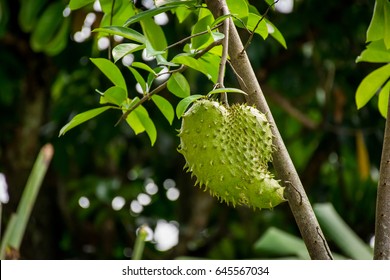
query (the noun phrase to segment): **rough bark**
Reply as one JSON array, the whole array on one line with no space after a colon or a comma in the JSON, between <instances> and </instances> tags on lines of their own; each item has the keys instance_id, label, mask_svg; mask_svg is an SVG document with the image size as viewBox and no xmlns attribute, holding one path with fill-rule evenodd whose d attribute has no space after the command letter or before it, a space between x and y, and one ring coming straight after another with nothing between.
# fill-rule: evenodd
<instances>
[{"instance_id":1,"label":"rough bark","mask_svg":"<svg viewBox=\"0 0 390 280\"><path fill-rule=\"evenodd\" d=\"M266 114L275 136L274 140L274 144L277 148L273 155L273 164L279 179L286 185L285 196L286 197L309 253L312 259L332 259L330 251L306 194L299 177L274 120L263 93L246 53L243 45L236 28L231 21L229 32L229 54L231 64L238 76L238 80L242 89L248 93L247 102L255 106L261 111ZM225 0L206 0L207 5L212 12L215 18L221 15L222 8L227 5Z\"/></svg>"},{"instance_id":2,"label":"rough bark","mask_svg":"<svg viewBox=\"0 0 390 280\"><path fill-rule=\"evenodd\" d=\"M379 260L390 260L390 126L389 122L390 118L390 103L389 101L385 132L382 153L380 167L380 176L378 185L376 210L375 237L374 259Z\"/></svg>"}]
</instances>

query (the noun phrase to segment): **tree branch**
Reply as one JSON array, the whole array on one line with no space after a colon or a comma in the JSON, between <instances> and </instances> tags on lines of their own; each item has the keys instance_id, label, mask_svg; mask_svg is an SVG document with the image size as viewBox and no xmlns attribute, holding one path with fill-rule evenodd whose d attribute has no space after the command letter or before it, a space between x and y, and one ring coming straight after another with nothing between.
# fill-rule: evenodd
<instances>
[{"instance_id":1,"label":"tree branch","mask_svg":"<svg viewBox=\"0 0 390 280\"><path fill-rule=\"evenodd\" d=\"M274 144L277 148L273 155L273 164L278 176L283 182L287 182L294 187L286 187L285 194L305 244L312 259L331 259L330 251L326 242L307 196L294 166L282 139L269 108L252 67L244 49L243 45L236 29L231 20L229 32L229 53L232 65L235 70L240 76L239 82L241 86L248 94L246 97L248 103L254 105L267 116L268 120L271 124L272 131L274 135ZM214 15L215 18L219 17L221 9L226 4L225 0L206 0L207 5Z\"/></svg>"},{"instance_id":2,"label":"tree branch","mask_svg":"<svg viewBox=\"0 0 390 280\"><path fill-rule=\"evenodd\" d=\"M390 103L389 101L386 123L384 139L381 159L380 168L380 174L377 193L376 215L375 230L375 236L374 259L379 260L390 260L390 168L390 126L389 122L390 118Z\"/></svg>"}]
</instances>

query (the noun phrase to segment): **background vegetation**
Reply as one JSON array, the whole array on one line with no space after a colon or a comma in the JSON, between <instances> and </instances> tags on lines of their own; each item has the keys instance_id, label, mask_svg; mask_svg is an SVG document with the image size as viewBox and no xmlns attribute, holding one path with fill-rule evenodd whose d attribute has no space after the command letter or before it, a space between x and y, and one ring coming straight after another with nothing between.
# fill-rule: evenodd
<instances>
[{"instance_id":1,"label":"background vegetation","mask_svg":"<svg viewBox=\"0 0 390 280\"><path fill-rule=\"evenodd\" d=\"M124 123L114 126L120 115L113 111L90 121L58 138L59 131L75 114L96 107L100 96L93 90L108 88L111 84L87 58L108 56L108 49L98 49L95 34L85 38L76 32L83 30L88 36L88 27L97 28L102 14L93 10L92 5L62 17L67 1L2 1L0 13L0 172L4 173L8 183L10 200L3 208L2 230L7 223L11 213L15 210L39 149L47 142L53 143L55 153L35 206L20 253L24 259L119 259L131 257L138 227L145 224L154 232L154 239L145 246L144 259L173 258L183 256L225 259L235 258L276 257L269 251L259 249L255 244L271 226L299 237L294 220L286 203L272 210L256 211L242 207L232 208L220 203L193 186L194 182L183 170L184 160L177 151L178 139L176 129L180 128L180 121L175 118L172 127L152 104L145 104L157 128L158 138L153 148L146 133L137 135ZM251 61L289 151L312 203L331 202L340 215L367 244L373 236L375 217L375 199L385 120L378 113L376 98L358 112L355 103L355 92L361 80L378 66L354 61L365 47L366 33L373 11L373 1L294 1L293 12L286 14L270 10L268 17L284 35L288 50L274 40L255 37L248 50ZM38 34L39 20L53 4L62 12L49 22L66 31L60 41L66 45L54 47L49 44L58 32L41 31L48 43L43 46L35 44L42 39ZM181 25L168 13L169 22L163 27L170 43L187 36L195 19L189 18ZM188 72L192 93L205 93L211 90L204 77ZM179 228L180 237L176 246L167 249L161 246L158 231L168 227L162 238L175 244ZM24 18L22 12L27 2L42 6L29 9L37 10L36 17ZM261 1L251 1L262 12L266 11L266 4ZM177 105L179 99L164 91L162 95ZM341 254L340 249L330 237L330 248ZM91 11L97 17L93 23L85 19ZM136 82L128 76L128 88L134 89ZM237 86L233 80L224 86Z\"/></svg>"}]
</instances>

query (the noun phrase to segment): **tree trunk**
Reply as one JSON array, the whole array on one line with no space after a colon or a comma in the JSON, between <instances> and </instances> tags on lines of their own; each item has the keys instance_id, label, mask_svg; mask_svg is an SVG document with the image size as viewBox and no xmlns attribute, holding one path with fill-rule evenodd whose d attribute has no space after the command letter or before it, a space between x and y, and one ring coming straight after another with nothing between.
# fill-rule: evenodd
<instances>
[{"instance_id":1,"label":"tree trunk","mask_svg":"<svg viewBox=\"0 0 390 280\"><path fill-rule=\"evenodd\" d=\"M332 256L304 189L277 127L252 67L243 46L242 42L236 28L231 20L229 32L229 54L231 64L238 76L238 80L242 89L248 93L247 100L248 103L254 105L261 111L266 114L274 135L274 144L277 148L273 155L273 164L279 179L286 185L285 196L287 199L309 253L312 259L332 259ZM212 12L215 18L219 17L223 8L227 6L226 0L206 0L207 5Z\"/></svg>"}]
</instances>

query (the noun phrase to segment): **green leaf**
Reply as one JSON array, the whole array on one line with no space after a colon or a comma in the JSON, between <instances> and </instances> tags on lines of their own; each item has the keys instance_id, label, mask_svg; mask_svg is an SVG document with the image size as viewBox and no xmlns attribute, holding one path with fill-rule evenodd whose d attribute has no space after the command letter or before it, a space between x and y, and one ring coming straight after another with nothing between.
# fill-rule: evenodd
<instances>
[{"instance_id":1,"label":"green leaf","mask_svg":"<svg viewBox=\"0 0 390 280\"><path fill-rule=\"evenodd\" d=\"M47 0L40 0L30 1L20 1L20 7L18 17L19 24L21 29L26 33L32 32L36 26L37 21L40 19L40 14L42 10L47 3ZM9 8L6 6L8 1L0 1L0 23L3 23L7 21L5 19L9 18L10 14ZM0 24L2 27L6 27L4 25ZM6 5L3 8L2 5Z\"/></svg>"},{"instance_id":2,"label":"green leaf","mask_svg":"<svg viewBox=\"0 0 390 280\"><path fill-rule=\"evenodd\" d=\"M247 1L243 0L226 0L227 4L231 13L235 15L239 18L245 23L247 22L249 12L248 5Z\"/></svg>"},{"instance_id":3,"label":"green leaf","mask_svg":"<svg viewBox=\"0 0 390 280\"><path fill-rule=\"evenodd\" d=\"M140 21L143 20L148 20L152 18L154 16L159 14L173 9L177 7L177 5L166 5L168 6L159 7L152 9L148 9L150 10L143 11L131 17L125 22L124 26L130 26L130 25Z\"/></svg>"},{"instance_id":4,"label":"green leaf","mask_svg":"<svg viewBox=\"0 0 390 280\"><path fill-rule=\"evenodd\" d=\"M139 119L137 113L136 115L135 111L133 111L127 116L126 121L131 128L132 128L136 135L145 131L145 129L143 125Z\"/></svg>"},{"instance_id":5,"label":"green leaf","mask_svg":"<svg viewBox=\"0 0 390 280\"><path fill-rule=\"evenodd\" d=\"M78 114L74 117L73 116L72 120L63 127L62 128L59 133L59 136L63 135L68 131L73 128L93 118L102 113L110 108L113 108L110 106L106 106L102 107L89 110L85 112Z\"/></svg>"},{"instance_id":6,"label":"green leaf","mask_svg":"<svg viewBox=\"0 0 390 280\"><path fill-rule=\"evenodd\" d=\"M117 86L113 86L106 90L101 98L101 104L106 103L110 103L114 104L118 106L121 106L124 101L126 100L127 96L126 91L122 88Z\"/></svg>"},{"instance_id":7,"label":"green leaf","mask_svg":"<svg viewBox=\"0 0 390 280\"><path fill-rule=\"evenodd\" d=\"M33 50L37 52L44 50L47 44L53 39L60 29L64 19L62 15L65 5L61 2L54 2L49 5L43 12L40 16L36 25L32 32L30 39L30 43Z\"/></svg>"},{"instance_id":8,"label":"green leaf","mask_svg":"<svg viewBox=\"0 0 390 280\"><path fill-rule=\"evenodd\" d=\"M276 0L265 0L265 1L269 6L273 6L275 1Z\"/></svg>"},{"instance_id":9,"label":"green leaf","mask_svg":"<svg viewBox=\"0 0 390 280\"><path fill-rule=\"evenodd\" d=\"M43 49L46 54L50 56L54 56L58 54L66 48L68 42L70 23L71 25L71 20L68 16L68 18L64 18L60 28L59 29L53 37L50 42L49 42L45 45Z\"/></svg>"},{"instance_id":10,"label":"green leaf","mask_svg":"<svg viewBox=\"0 0 390 280\"><path fill-rule=\"evenodd\" d=\"M161 112L165 117L171 125L173 125L172 124L174 117L174 110L170 102L161 96L157 95L153 95L152 97L152 101L154 102Z\"/></svg>"},{"instance_id":11,"label":"green leaf","mask_svg":"<svg viewBox=\"0 0 390 280\"><path fill-rule=\"evenodd\" d=\"M132 73L136 80L140 85L142 89L144 94L148 92L148 87L147 89L146 83L142 76L137 70L132 67L129 66L128 68Z\"/></svg>"},{"instance_id":12,"label":"green leaf","mask_svg":"<svg viewBox=\"0 0 390 280\"><path fill-rule=\"evenodd\" d=\"M145 36L138 32L130 28L128 28L120 26L109 26L107 27L97 28L92 31L95 32L99 32L106 33L112 35L116 35L124 37L124 38L144 44L146 39L145 40Z\"/></svg>"},{"instance_id":13,"label":"green leaf","mask_svg":"<svg viewBox=\"0 0 390 280\"><path fill-rule=\"evenodd\" d=\"M390 89L390 81L388 81L382 88L382 89L379 94L378 105L379 110L381 114L384 118L387 118L389 97Z\"/></svg>"},{"instance_id":14,"label":"green leaf","mask_svg":"<svg viewBox=\"0 0 390 280\"><path fill-rule=\"evenodd\" d=\"M269 19L264 18L264 19L266 23L267 29L269 34L278 42L286 49L287 49L287 45L285 39L282 34L273 23L268 20Z\"/></svg>"},{"instance_id":15,"label":"green leaf","mask_svg":"<svg viewBox=\"0 0 390 280\"><path fill-rule=\"evenodd\" d=\"M253 13L249 13L248 19L247 26L248 29L253 32L253 31L257 34L258 34L264 39L266 39L268 36L268 28L266 22L262 17L258 15Z\"/></svg>"},{"instance_id":16,"label":"green leaf","mask_svg":"<svg viewBox=\"0 0 390 280\"><path fill-rule=\"evenodd\" d=\"M103 73L113 84L124 89L127 94L127 88L125 80L121 72L117 66L114 63L107 59L101 58L90 58L90 59Z\"/></svg>"},{"instance_id":17,"label":"green leaf","mask_svg":"<svg viewBox=\"0 0 390 280\"><path fill-rule=\"evenodd\" d=\"M357 57L356 62L363 62L361 61L376 63L383 63L390 62L390 50L387 50L384 43L384 40L379 40L369 43L365 50L361 53L361 55Z\"/></svg>"},{"instance_id":18,"label":"green leaf","mask_svg":"<svg viewBox=\"0 0 390 280\"><path fill-rule=\"evenodd\" d=\"M201 32L206 31L207 31L209 26L213 23L213 17L211 14L204 17L197 21L193 27L191 35L195 35ZM209 45L213 40L209 33L207 33L202 35L191 38L191 47L194 49L199 49L206 45Z\"/></svg>"},{"instance_id":19,"label":"green leaf","mask_svg":"<svg viewBox=\"0 0 390 280\"><path fill-rule=\"evenodd\" d=\"M196 100L201 99L199 98L204 98L204 95L191 95L181 100L178 104L176 108L176 114L178 118L179 119L180 119L189 106Z\"/></svg>"},{"instance_id":20,"label":"green leaf","mask_svg":"<svg viewBox=\"0 0 390 280\"><path fill-rule=\"evenodd\" d=\"M180 65L170 62L168 62L164 56L160 55L156 55L157 64L160 65L162 65L170 67L176 67Z\"/></svg>"},{"instance_id":21,"label":"green leaf","mask_svg":"<svg viewBox=\"0 0 390 280\"><path fill-rule=\"evenodd\" d=\"M373 16L367 31L367 37L366 42L375 41L383 39L386 47L386 49L390 49L390 2L385 0L376 0L375 4Z\"/></svg>"},{"instance_id":22,"label":"green leaf","mask_svg":"<svg viewBox=\"0 0 390 280\"><path fill-rule=\"evenodd\" d=\"M157 136L157 131L153 122L150 118L148 113L146 109L141 105L140 105L128 116L130 116L134 114L138 120L139 123L136 125L141 126L142 126L150 138L151 144L153 146L156 140Z\"/></svg>"},{"instance_id":23,"label":"green leaf","mask_svg":"<svg viewBox=\"0 0 390 280\"><path fill-rule=\"evenodd\" d=\"M217 18L210 26L211 28L217 25L222 22L226 19L231 17L233 15L229 14L225 14L227 15L223 15Z\"/></svg>"},{"instance_id":24,"label":"green leaf","mask_svg":"<svg viewBox=\"0 0 390 280\"><path fill-rule=\"evenodd\" d=\"M381 67L372 72L364 78L358 87L356 94L356 100L357 108L359 109L363 107L375 94L379 89L386 81L390 76L390 64Z\"/></svg>"},{"instance_id":25,"label":"green leaf","mask_svg":"<svg viewBox=\"0 0 390 280\"><path fill-rule=\"evenodd\" d=\"M207 73L211 80L214 84L217 83L219 67L220 59L220 57L214 53L208 52L198 59L199 66L203 73Z\"/></svg>"},{"instance_id":26,"label":"green leaf","mask_svg":"<svg viewBox=\"0 0 390 280\"><path fill-rule=\"evenodd\" d=\"M152 75L157 75L156 73L151 67L144 63L140 62L133 62L131 66L137 68L142 69L148 72L154 74Z\"/></svg>"},{"instance_id":27,"label":"green leaf","mask_svg":"<svg viewBox=\"0 0 390 280\"><path fill-rule=\"evenodd\" d=\"M204 55L199 59L198 60L189 55L184 54L180 54L173 58L172 63L183 64L202 73L215 83L216 83L218 77L219 57L216 55L208 53Z\"/></svg>"},{"instance_id":28,"label":"green leaf","mask_svg":"<svg viewBox=\"0 0 390 280\"><path fill-rule=\"evenodd\" d=\"M94 2L96 0L70 0L69 7L72 10L76 10L89 4Z\"/></svg>"},{"instance_id":29,"label":"green leaf","mask_svg":"<svg viewBox=\"0 0 390 280\"><path fill-rule=\"evenodd\" d=\"M188 83L186 78L180 73L177 72L172 74L167 83L167 87L169 91L173 93L175 95L181 98L184 98L190 95L190 87Z\"/></svg>"},{"instance_id":30,"label":"green leaf","mask_svg":"<svg viewBox=\"0 0 390 280\"><path fill-rule=\"evenodd\" d=\"M115 63L126 55L137 51L145 48L145 45L141 45L132 43L123 43L118 45L113 48L112 53L114 60Z\"/></svg>"},{"instance_id":31,"label":"green leaf","mask_svg":"<svg viewBox=\"0 0 390 280\"><path fill-rule=\"evenodd\" d=\"M174 12L175 12L177 18L180 24L184 22L184 20L188 18L188 17L192 12L191 10L186 7L185 7L179 6L181 7L176 8Z\"/></svg>"},{"instance_id":32,"label":"green leaf","mask_svg":"<svg viewBox=\"0 0 390 280\"><path fill-rule=\"evenodd\" d=\"M257 250L263 253L269 254L280 257L284 257L293 255L301 259L309 260L310 258L306 247L302 239L276 228L272 227L266 231L260 239L255 242L254 246L255 250Z\"/></svg>"},{"instance_id":33,"label":"green leaf","mask_svg":"<svg viewBox=\"0 0 390 280\"><path fill-rule=\"evenodd\" d=\"M219 88L214 90L213 90L208 93L207 95L209 96L214 94L223 93L230 93L228 92L240 93L244 95L246 95L248 94L240 89L234 88Z\"/></svg>"},{"instance_id":34,"label":"green leaf","mask_svg":"<svg viewBox=\"0 0 390 280\"><path fill-rule=\"evenodd\" d=\"M390 1L386 1L384 2L385 10L385 15L384 30L384 41L387 49L390 51ZM381 0L383 1L385 0Z\"/></svg>"},{"instance_id":35,"label":"green leaf","mask_svg":"<svg viewBox=\"0 0 390 280\"><path fill-rule=\"evenodd\" d=\"M154 50L159 51L162 56L166 58L167 56L167 52L163 51L166 49L167 45L165 34L161 27L155 23L153 19L149 18L145 18L141 22L142 29L147 40L153 48ZM148 44L146 44L147 49L148 48Z\"/></svg>"},{"instance_id":36,"label":"green leaf","mask_svg":"<svg viewBox=\"0 0 390 280\"><path fill-rule=\"evenodd\" d=\"M122 106L124 110L123 111L125 112L129 110L134 107L134 106L140 102L140 98L139 97L135 97L135 98L131 100L132 99L127 98L125 103L123 103L123 106Z\"/></svg>"},{"instance_id":37,"label":"green leaf","mask_svg":"<svg viewBox=\"0 0 390 280\"><path fill-rule=\"evenodd\" d=\"M212 31L208 26L209 33L212 37L214 42L221 40L226 36L222 33L216 31Z\"/></svg>"}]
</instances>

